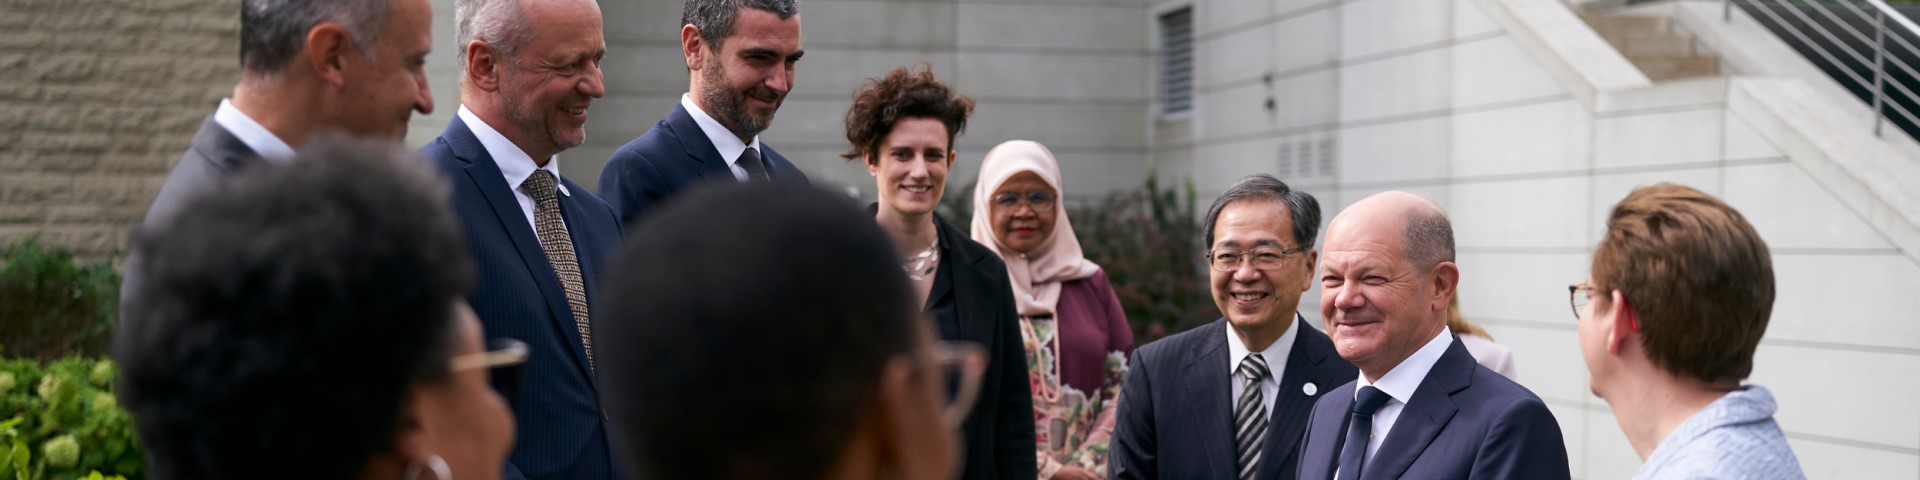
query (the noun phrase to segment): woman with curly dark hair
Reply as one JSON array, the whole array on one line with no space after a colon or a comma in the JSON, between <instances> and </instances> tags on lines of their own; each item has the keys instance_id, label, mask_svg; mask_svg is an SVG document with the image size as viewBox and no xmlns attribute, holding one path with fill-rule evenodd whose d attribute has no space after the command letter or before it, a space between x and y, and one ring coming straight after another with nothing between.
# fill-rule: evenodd
<instances>
[{"instance_id":1,"label":"woman with curly dark hair","mask_svg":"<svg viewBox=\"0 0 1920 480\"><path fill-rule=\"evenodd\" d=\"M935 322L943 340L978 343L991 355L973 411L963 421L963 479L1030 479L1036 477L1035 436L1030 388L1014 300L1005 265L996 253L977 243L935 213L956 156L952 146L973 111L973 100L940 83L924 65L915 69L895 68L883 78L871 80L855 96L844 125L851 148L843 157L864 162L878 187L878 203L870 208L880 226L891 236L919 301Z\"/></svg>"}]
</instances>

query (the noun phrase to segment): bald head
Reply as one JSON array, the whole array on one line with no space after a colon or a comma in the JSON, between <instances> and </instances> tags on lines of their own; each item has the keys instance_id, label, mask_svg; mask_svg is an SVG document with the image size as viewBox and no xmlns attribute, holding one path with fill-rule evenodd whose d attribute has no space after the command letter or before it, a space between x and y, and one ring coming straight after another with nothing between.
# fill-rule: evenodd
<instances>
[{"instance_id":1,"label":"bald head","mask_svg":"<svg viewBox=\"0 0 1920 480\"><path fill-rule=\"evenodd\" d=\"M1348 207L1335 217L1329 225L1327 243L1330 247L1338 240L1375 239L1388 237L1375 234L1383 231L1400 233L1402 253L1407 261L1423 272L1430 270L1440 262L1455 262L1455 245L1451 225L1445 211L1432 201L1415 194L1399 191L1389 191L1370 196Z\"/></svg>"}]
</instances>

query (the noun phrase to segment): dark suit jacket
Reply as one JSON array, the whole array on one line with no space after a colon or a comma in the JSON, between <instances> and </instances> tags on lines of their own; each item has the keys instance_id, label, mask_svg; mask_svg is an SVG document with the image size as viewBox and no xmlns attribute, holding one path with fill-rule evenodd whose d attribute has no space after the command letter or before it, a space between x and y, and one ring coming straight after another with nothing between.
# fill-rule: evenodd
<instances>
[{"instance_id":1,"label":"dark suit jacket","mask_svg":"<svg viewBox=\"0 0 1920 480\"><path fill-rule=\"evenodd\" d=\"M1569 479L1570 469L1560 427L1546 405L1533 393L1497 373L1480 366L1456 337L1405 405L1383 443L1363 469L1362 479L1430 478L1439 479ZM1299 479L1329 480L1337 468L1357 381L1348 382L1315 404L1302 450Z\"/></svg>"},{"instance_id":2,"label":"dark suit jacket","mask_svg":"<svg viewBox=\"0 0 1920 480\"><path fill-rule=\"evenodd\" d=\"M534 232L497 164L465 123L456 117L440 136L421 150L451 181L454 206L462 221L479 272L477 286L469 300L483 325L488 339L511 338L524 341L530 349L515 408L519 434L504 478L599 480L619 478L611 457L608 433L577 327L563 289ZM558 198L583 274L589 303L597 300L597 281L621 241L619 225L610 208L579 185L561 178L570 194Z\"/></svg>"},{"instance_id":3,"label":"dark suit jacket","mask_svg":"<svg viewBox=\"0 0 1920 480\"><path fill-rule=\"evenodd\" d=\"M599 194L618 214L626 226L637 226L642 216L688 188L705 184L737 182L727 163L684 106L677 103L672 113L639 137L618 149L605 164L599 182ZM806 175L763 141L759 150L772 179L777 182L808 182Z\"/></svg>"},{"instance_id":4,"label":"dark suit jacket","mask_svg":"<svg viewBox=\"0 0 1920 480\"><path fill-rule=\"evenodd\" d=\"M990 359L981 381L979 396L963 425L964 479L1028 480L1037 477L1036 439L1030 383L1018 317L1006 267L998 255L977 243L936 215L939 242L947 247L948 257L942 260L941 269L951 269L957 321L938 325L943 340L973 342L985 347Z\"/></svg>"},{"instance_id":5,"label":"dark suit jacket","mask_svg":"<svg viewBox=\"0 0 1920 480\"><path fill-rule=\"evenodd\" d=\"M1227 321L1223 319L1154 342L1135 350L1119 404L1109 468L1114 479L1230 479L1235 477L1234 402L1227 341ZM1338 355L1328 337L1296 316L1297 334L1281 375L1255 479L1295 479L1298 442L1307 424L1307 415L1315 400L1337 385L1357 378L1357 369ZM1315 395L1304 394L1305 384L1314 383Z\"/></svg>"},{"instance_id":6,"label":"dark suit jacket","mask_svg":"<svg viewBox=\"0 0 1920 480\"><path fill-rule=\"evenodd\" d=\"M256 153L236 136L217 123L213 115L209 115L203 122L191 141L189 150L184 153L164 182L156 198L147 212L143 225L153 225L172 215L194 196L213 189L240 170L265 163ZM138 269L137 252L131 252L123 279L122 292L134 293L142 277ZM126 318L124 308L130 299L123 295L121 300L122 310L120 318Z\"/></svg>"}]
</instances>

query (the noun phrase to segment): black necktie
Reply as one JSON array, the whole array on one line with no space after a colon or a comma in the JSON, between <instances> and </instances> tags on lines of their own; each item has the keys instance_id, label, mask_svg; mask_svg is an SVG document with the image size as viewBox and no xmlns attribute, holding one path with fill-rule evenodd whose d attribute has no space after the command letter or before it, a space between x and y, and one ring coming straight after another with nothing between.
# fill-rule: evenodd
<instances>
[{"instance_id":1,"label":"black necktie","mask_svg":"<svg viewBox=\"0 0 1920 480\"><path fill-rule=\"evenodd\" d=\"M1377 410L1386 404L1391 397L1373 386L1367 386L1360 389L1352 406L1346 437L1339 459L1339 480L1356 480L1360 477L1372 431L1372 417Z\"/></svg>"},{"instance_id":2,"label":"black necktie","mask_svg":"<svg viewBox=\"0 0 1920 480\"><path fill-rule=\"evenodd\" d=\"M748 178L747 182L770 182L770 176L756 148L748 147L743 152L737 160L737 164L746 172Z\"/></svg>"}]
</instances>

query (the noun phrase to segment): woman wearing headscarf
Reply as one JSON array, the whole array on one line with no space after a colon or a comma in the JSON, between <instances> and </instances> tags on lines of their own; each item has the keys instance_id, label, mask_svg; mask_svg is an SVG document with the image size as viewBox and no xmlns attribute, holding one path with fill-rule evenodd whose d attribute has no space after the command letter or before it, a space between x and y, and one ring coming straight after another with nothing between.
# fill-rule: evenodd
<instances>
[{"instance_id":1,"label":"woman wearing headscarf","mask_svg":"<svg viewBox=\"0 0 1920 480\"><path fill-rule=\"evenodd\" d=\"M963 425L963 479L1015 480L1035 477L1035 463L1031 396L1025 372L1015 305L1004 264L993 251L967 238L964 233L933 212L943 195L947 177L956 157L952 146L972 112L973 102L936 79L929 69L895 68L884 77L871 81L856 94L846 118L846 133L852 148L842 156L851 161L860 161L875 178L879 201L871 209L877 222L892 239L917 301L935 323L942 340L980 344L989 354L989 363L982 377L978 400Z\"/></svg>"},{"instance_id":2,"label":"woman wearing headscarf","mask_svg":"<svg viewBox=\"0 0 1920 480\"><path fill-rule=\"evenodd\" d=\"M1010 141L997 146L985 156L974 194L974 215L971 226L972 238L997 253L1006 264L1018 312L1033 398L1039 479L1089 479L1106 477L1107 451L1133 338L1126 317L1103 270L1085 257L1064 209L1058 163L1048 149L1032 141Z\"/></svg>"}]
</instances>

